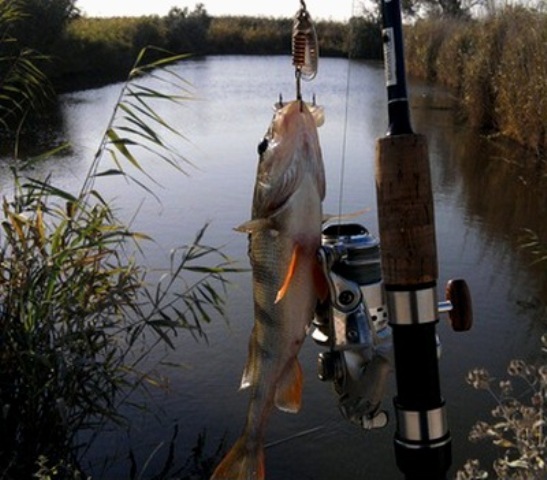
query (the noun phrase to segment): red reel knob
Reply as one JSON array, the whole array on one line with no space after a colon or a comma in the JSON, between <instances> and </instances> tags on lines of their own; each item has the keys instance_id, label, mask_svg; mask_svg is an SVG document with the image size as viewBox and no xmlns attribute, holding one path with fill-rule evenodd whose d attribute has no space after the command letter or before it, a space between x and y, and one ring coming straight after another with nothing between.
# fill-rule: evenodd
<instances>
[{"instance_id":1,"label":"red reel knob","mask_svg":"<svg viewBox=\"0 0 547 480\"><path fill-rule=\"evenodd\" d=\"M466 282L462 279L456 279L448 281L446 288L446 299L452 304L452 308L449 312L449 317L453 330L459 332L467 331L471 329L473 322L472 302L470 292Z\"/></svg>"}]
</instances>

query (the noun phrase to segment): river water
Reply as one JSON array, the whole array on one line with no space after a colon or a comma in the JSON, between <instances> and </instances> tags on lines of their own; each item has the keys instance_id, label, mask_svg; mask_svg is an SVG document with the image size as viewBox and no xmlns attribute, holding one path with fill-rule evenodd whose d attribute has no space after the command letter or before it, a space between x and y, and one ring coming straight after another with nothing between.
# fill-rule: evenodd
<instances>
[{"instance_id":1,"label":"river water","mask_svg":"<svg viewBox=\"0 0 547 480\"><path fill-rule=\"evenodd\" d=\"M497 378L504 378L508 362L514 358L536 359L540 350L539 336L544 332L546 277L519 248L524 228L547 236L544 174L537 163L500 139L487 139L458 122L449 93L411 81L411 112L415 129L428 137L435 203L441 294L448 278L466 278L473 296L475 324L471 332L454 334L443 317L438 329L442 344L441 375L454 447L454 471L468 458L481 458L486 465L494 459L491 447L469 443L466 436L476 419L488 420L495 403L485 392L476 392L464 382L469 369L484 366ZM105 197L112 200L121 217L133 220L134 228L151 234L156 242L145 246L145 263L153 268L166 267L171 249L191 241L196 231L208 220L207 242L219 246L242 267L247 267L246 238L232 229L249 218L257 157L256 148L270 121L273 106L281 92L286 99L294 98L294 76L289 57L212 57L180 63L175 70L190 83L196 99L158 109L189 140L174 139L177 150L193 162L185 177L144 154L139 157L160 185L153 188L161 202L120 180L103 181L98 185ZM149 413L131 412L131 435L113 432L100 436L84 461L95 473L95 478L118 479L129 477L128 451L132 448L144 479L160 472L175 425L179 427L175 453L177 462L184 463L201 432L206 432L205 452L212 453L224 435L230 444L242 429L247 405L247 393L238 391L252 320L250 273L233 275L227 303L228 323L217 318L205 328L209 342L195 342L188 334L175 339L177 350L154 355L183 367L169 370L170 386L167 391L151 392ZM274 412L268 428L266 458L269 480L399 479L392 451L394 420L384 430L364 432L347 423L338 413L334 392L316 378L315 365L320 348L309 339L300 354L305 376L303 407L298 416ZM319 129L328 181L324 210L329 213L371 210L358 220L377 235L374 177L375 140L386 131L386 103L382 65L338 59L321 59L319 75L313 83L303 85L305 98L314 93L326 112L326 124ZM58 186L76 188L86 172L121 89L121 83L61 96L59 120L40 138L45 146L66 139L72 143L71 153L34 165L33 176L52 174ZM10 189L5 160L0 167L2 191ZM393 420L392 385L384 404Z\"/></svg>"}]
</instances>

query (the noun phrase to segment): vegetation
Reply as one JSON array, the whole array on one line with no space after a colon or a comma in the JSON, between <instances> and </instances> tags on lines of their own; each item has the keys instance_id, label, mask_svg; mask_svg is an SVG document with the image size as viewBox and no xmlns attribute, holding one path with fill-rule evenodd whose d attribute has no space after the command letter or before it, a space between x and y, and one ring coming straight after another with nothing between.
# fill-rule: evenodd
<instances>
[{"instance_id":1,"label":"vegetation","mask_svg":"<svg viewBox=\"0 0 547 480\"><path fill-rule=\"evenodd\" d=\"M2 132L20 130L22 123L30 111L36 110L45 103L51 95L52 90L46 74L41 67L48 60L43 54L29 47L23 46L16 36L16 27L25 15L17 2L2 2L0 6L0 140L2 140Z\"/></svg>"},{"instance_id":2,"label":"vegetation","mask_svg":"<svg viewBox=\"0 0 547 480\"><path fill-rule=\"evenodd\" d=\"M217 249L203 245L203 229L192 244L173 253L171 270L162 284L151 287L147 284L147 268L138 264L132 252L146 237L117 220L111 207L95 188L94 179L104 175L130 176L123 162L142 172L134 146L143 145L177 169L184 161L167 148L158 132L168 127L156 113L150 101L177 101L188 95L166 96L139 83L143 76L157 75L154 69L165 65L162 49L196 53L288 54L292 24L290 20L237 17L211 18L201 4L193 10L173 8L166 17L96 19L79 17L73 0L0 0L0 139L7 130L20 134L25 119L48 102L53 92L48 77L64 87L115 80L128 70L132 70L89 173L79 192L62 191L48 180L23 178L24 170L14 170L14 194L2 203L0 241L0 466L2 478L54 477L81 478L78 465L80 451L74 441L78 431L97 428L109 421L123 421L119 408L129 392L159 381L138 367L154 345L171 345L171 334L181 328L201 336L201 323L210 319L210 310L222 313L222 292L230 262ZM547 15L520 7L511 7L479 20L470 19L467 7L457 0L434 6L446 15L420 20L406 30L409 74L443 83L454 90L471 124L481 128L500 131L544 156L547 145L547 58L545 54ZM497 401L493 423L479 422L471 434L473 440L490 439L502 452L492 470L501 478L538 478L546 473L544 424L545 369L513 361L508 372L526 383L526 397L515 394L513 383L504 381L495 392L492 378L483 369L469 373L472 386L489 391ZM381 49L377 14L351 20L348 27L335 22L316 22L323 54L378 59ZM487 474L476 460L468 462L458 479L485 478ZM527 246L545 257L545 247L533 236ZM102 165L105 152L115 162L107 168ZM182 80L167 71L169 83ZM185 276L192 275L192 285L185 284ZM140 50L151 43L161 48ZM135 55L140 61L131 67ZM408 3L409 10L420 5Z\"/></svg>"},{"instance_id":3,"label":"vegetation","mask_svg":"<svg viewBox=\"0 0 547 480\"><path fill-rule=\"evenodd\" d=\"M498 404L491 412L494 422L490 423L481 420L474 425L469 436L470 441L490 440L500 451L499 457L491 467L497 479L532 480L544 478L547 474L547 465L546 420L545 403L547 396L547 365L536 367L521 360L513 360L506 371L515 380L501 380L496 390L494 385L495 381L485 369L475 369L468 374L467 381L473 388L488 391ZM488 470L483 470L479 461L475 459L468 461L457 474L456 480L473 480L490 478ZM519 379L524 388L517 390L514 381Z\"/></svg>"},{"instance_id":4,"label":"vegetation","mask_svg":"<svg viewBox=\"0 0 547 480\"><path fill-rule=\"evenodd\" d=\"M58 52L59 46L63 38L64 31L67 24L79 14L76 5L76 0L3 0L2 3L9 8L17 8L21 14L20 20L11 25L13 36L24 47L39 51L45 55L50 55Z\"/></svg>"},{"instance_id":5,"label":"vegetation","mask_svg":"<svg viewBox=\"0 0 547 480\"><path fill-rule=\"evenodd\" d=\"M409 74L445 84L453 89L471 125L486 130L499 132L534 150L540 157L545 154L547 147L547 58L545 47L547 40L547 14L520 7L507 7L502 10L480 20L436 18L419 21L406 31L407 62Z\"/></svg>"},{"instance_id":6,"label":"vegetation","mask_svg":"<svg viewBox=\"0 0 547 480\"><path fill-rule=\"evenodd\" d=\"M132 18L88 18L79 16L75 0L0 0L1 11L17 10L17 21L11 22L9 33L2 29L0 20L0 35L11 38L12 42L2 42L2 60L8 64L0 65L0 76L6 79L0 84L0 121L6 122L10 112L39 107L37 87L45 88L46 83L38 76L47 75L59 90L80 88L122 79L139 51L149 44L173 52L199 54L290 54L292 19L242 17L211 17L201 3L193 9L173 7L165 17L155 16ZM407 28L405 39L409 74L441 83L453 88L471 125L485 130L498 131L543 155L547 146L547 97L546 93L547 59L544 48L547 33L547 14L530 8L511 6L474 20L469 13L479 2L468 0L404 0L402 5L407 14L425 16ZM379 59L382 54L379 7L375 6L361 17L353 17L348 24L328 21L316 21L322 55ZM7 96L13 104L6 105L1 89L17 80L17 72L28 66L28 59L35 68L36 81L16 88L24 98ZM43 45L47 50L36 50Z\"/></svg>"},{"instance_id":7,"label":"vegetation","mask_svg":"<svg viewBox=\"0 0 547 480\"><path fill-rule=\"evenodd\" d=\"M140 49L147 45L153 45L173 52L190 53L194 55L217 54L290 54L292 27L292 19L280 19L249 17L210 17L199 4L195 10L172 8L166 17L153 16L134 18L79 18L70 22L67 29L66 44L63 48L62 67L58 72L56 82L64 86L70 86L76 80L94 82L116 78ZM340 22L321 21L316 24L322 55L343 56L348 54L348 27ZM353 28L370 28L368 24L357 23ZM374 54L376 58L380 58L381 50L379 47ZM379 29L374 30L379 39Z\"/></svg>"},{"instance_id":8,"label":"vegetation","mask_svg":"<svg viewBox=\"0 0 547 480\"><path fill-rule=\"evenodd\" d=\"M0 477L7 479L46 478L82 478L77 465L82 449L75 443L77 433L87 430L95 431L108 422L124 422L120 408L134 391L158 384L160 380L140 367L143 361L158 344L173 348L172 337L178 330L190 331L196 338L204 334L201 325L211 319L211 312L223 313L223 293L231 263L220 251L203 243L205 228L198 232L193 242L172 252L170 269L156 286L148 283L148 269L138 263L134 254L148 237L132 230L116 218L113 208L94 186L100 176L117 176L132 180L148 190L146 169L138 162L139 147L153 153L174 168L183 170L185 160L172 151L163 140L163 133L178 134L156 112L157 102L178 102L188 97L183 80L166 67L183 58L179 56L147 62L145 58L158 57L161 53L146 50L140 54L123 89L91 167L78 192L62 190L46 179L24 178L25 166L17 162L13 168L14 194L4 197L2 204L0 244ZM46 97L45 77L36 64L41 58L36 58L11 35L13 22L20 21L21 11L15 1L1 4L0 64L9 66L2 77L2 122L5 127L11 117L17 126L38 101ZM166 94L159 90L164 84L180 93ZM140 81L155 77L155 89ZM112 165L105 165L106 158L111 159ZM145 179L133 176L134 170Z\"/></svg>"}]
</instances>

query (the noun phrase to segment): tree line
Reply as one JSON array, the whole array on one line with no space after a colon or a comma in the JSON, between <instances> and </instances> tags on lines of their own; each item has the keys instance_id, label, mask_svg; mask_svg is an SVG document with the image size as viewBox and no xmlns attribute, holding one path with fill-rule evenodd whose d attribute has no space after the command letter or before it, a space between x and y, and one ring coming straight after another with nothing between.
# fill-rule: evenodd
<instances>
[{"instance_id":1,"label":"tree line","mask_svg":"<svg viewBox=\"0 0 547 480\"><path fill-rule=\"evenodd\" d=\"M93 18L82 16L77 7L77 0L0 0L0 125L8 125L6 118L19 115L29 106L38 107L51 90L45 80L49 79L58 92L95 86L124 79L142 47L153 45L157 50L149 50L150 61L166 52L199 55L226 54L290 54L293 19L234 16L212 17L201 2L192 9L174 7L164 16ZM522 143L542 151L546 148L544 94L533 90L545 86L544 67L546 58L544 49L545 15L539 8L521 7L516 10L495 11L491 0L402 0L404 16L417 20L406 27L405 42L410 74L442 82L462 93L461 102L472 123L482 127L499 129ZM349 22L316 21L321 55L363 59L382 59L380 0L376 0L360 16L351 18ZM505 71L497 72L501 57L512 51L518 52ZM18 91L14 102L13 93L7 105L2 90L6 88ZM534 113L525 123L519 109L525 106ZM501 125L509 110L514 120L512 126ZM517 86L532 84L524 99ZM478 59L485 59L489 67L476 66ZM506 38L507 48L494 48ZM496 102L503 97L507 108ZM494 30L498 32L490 37L486 33ZM33 81L21 82L25 75ZM482 10L482 17L471 14ZM522 80L513 81L519 74Z\"/></svg>"},{"instance_id":2,"label":"tree line","mask_svg":"<svg viewBox=\"0 0 547 480\"><path fill-rule=\"evenodd\" d=\"M211 17L203 4L197 4L194 9L174 7L164 16L93 18L82 16L77 8L77 0L5 0L0 3L0 9L10 4L19 6L21 13L15 24L11 26L12 48L26 49L42 53L44 59L41 66L56 85L63 90L102 83L123 78L140 50L149 45L174 53L187 53L195 55L228 54L290 54L292 26L292 19L232 16L224 17ZM316 27L320 43L321 53L326 56L347 56L381 58L381 39L378 22L374 19L354 18L349 24L331 21L317 21ZM360 40L352 44L352 39Z\"/></svg>"}]
</instances>

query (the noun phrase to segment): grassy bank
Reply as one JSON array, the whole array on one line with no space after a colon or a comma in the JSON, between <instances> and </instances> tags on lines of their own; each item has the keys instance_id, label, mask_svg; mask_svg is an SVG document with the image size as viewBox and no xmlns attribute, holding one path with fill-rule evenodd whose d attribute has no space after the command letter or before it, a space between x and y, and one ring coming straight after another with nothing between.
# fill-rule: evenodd
<instances>
[{"instance_id":1,"label":"grassy bank","mask_svg":"<svg viewBox=\"0 0 547 480\"><path fill-rule=\"evenodd\" d=\"M54 82L59 90L68 90L105 83L123 78L137 53L146 46L151 45L175 53L188 53L195 55L228 54L263 55L291 54L292 19L229 16L225 17L209 17L205 10L196 9L192 13L185 10L172 9L166 17L152 16L133 18L75 18L68 23L65 35L56 52L52 52L55 65L49 70ZM355 58L381 58L381 39L379 26L370 21L354 18L350 24L331 21L316 21L316 28L322 56L351 56Z\"/></svg>"},{"instance_id":2,"label":"grassy bank","mask_svg":"<svg viewBox=\"0 0 547 480\"><path fill-rule=\"evenodd\" d=\"M406 31L407 68L410 75L438 82L454 89L466 116L472 126L491 131L498 131L535 151L540 155L544 155L547 149L547 15L520 7L507 7L498 13L481 20L447 19L432 19L420 21Z\"/></svg>"}]
</instances>

